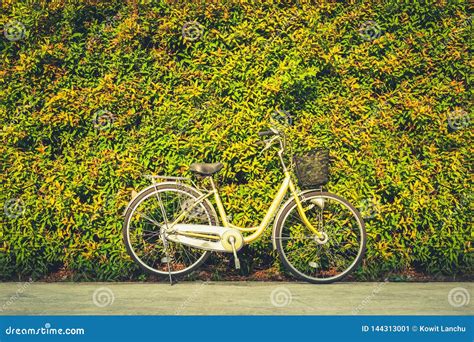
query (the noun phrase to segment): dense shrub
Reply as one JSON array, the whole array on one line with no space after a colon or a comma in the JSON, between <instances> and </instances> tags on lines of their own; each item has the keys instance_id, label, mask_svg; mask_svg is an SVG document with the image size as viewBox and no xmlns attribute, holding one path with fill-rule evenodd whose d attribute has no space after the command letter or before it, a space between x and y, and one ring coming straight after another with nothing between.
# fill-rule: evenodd
<instances>
[{"instance_id":1,"label":"dense shrub","mask_svg":"<svg viewBox=\"0 0 474 342\"><path fill-rule=\"evenodd\" d=\"M189 175L188 166L193 161L223 161L225 168L218 177L228 210L239 225L252 225L260 221L282 176L272 152L259 156L256 134L275 110L291 113L295 123L291 130L292 144L299 151L322 145L331 148L332 172L328 190L344 196L365 214L368 234L368 252L356 279L370 279L392 272L413 270L432 275L472 274L472 129L469 124L472 77L472 24L467 1L408 2L404 1L336 2L239 2L91 1L3 1L0 24L7 29L16 25L19 30L0 38L1 180L0 202L5 209L0 222L0 279L25 276L42 277L61 269L80 279L136 279L141 273L126 254L120 235L122 213L132 191L148 185L144 174ZM264 240L244 249L245 272L278 265L267 233Z\"/></svg>"}]
</instances>

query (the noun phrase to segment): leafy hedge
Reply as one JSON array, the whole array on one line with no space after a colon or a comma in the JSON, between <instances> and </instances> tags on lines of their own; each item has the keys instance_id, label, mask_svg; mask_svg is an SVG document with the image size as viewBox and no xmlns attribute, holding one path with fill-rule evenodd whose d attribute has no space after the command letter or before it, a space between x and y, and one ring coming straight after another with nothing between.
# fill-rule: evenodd
<instances>
[{"instance_id":1,"label":"leafy hedge","mask_svg":"<svg viewBox=\"0 0 474 342\"><path fill-rule=\"evenodd\" d=\"M431 275L472 275L472 129L470 125L472 90L472 24L467 1L413 2L409 1L329 2L226 1L222 2L156 1L9 1L3 1L0 23L7 33L0 39L1 201L4 209L0 223L0 280L29 276L40 278L62 269L76 279L144 279L125 251L120 233L123 208L130 199L130 192L147 186L146 174L189 175L188 166L193 161L223 161L226 169L218 176L225 202L236 223L247 226L260 221L282 176L273 153L258 154L256 134L275 111L286 111L294 117L292 145L300 151L323 145L330 148L333 161L329 191L342 195L361 209L366 218L369 250L356 279L372 279L393 272L415 271ZM264 240L248 247L243 251L247 273L279 265L267 233ZM226 268L225 259L213 258L216 269Z\"/></svg>"}]
</instances>

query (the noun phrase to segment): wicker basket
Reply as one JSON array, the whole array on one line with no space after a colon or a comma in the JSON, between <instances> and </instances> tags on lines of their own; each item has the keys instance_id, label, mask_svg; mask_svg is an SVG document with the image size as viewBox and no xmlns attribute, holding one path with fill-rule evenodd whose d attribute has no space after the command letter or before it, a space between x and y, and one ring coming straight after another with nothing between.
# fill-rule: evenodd
<instances>
[{"instance_id":1,"label":"wicker basket","mask_svg":"<svg viewBox=\"0 0 474 342\"><path fill-rule=\"evenodd\" d=\"M329 150L320 148L319 149L315 149L303 155L294 157L294 161L296 169L296 174L298 179L298 183L301 188L319 187L329 182Z\"/></svg>"}]
</instances>

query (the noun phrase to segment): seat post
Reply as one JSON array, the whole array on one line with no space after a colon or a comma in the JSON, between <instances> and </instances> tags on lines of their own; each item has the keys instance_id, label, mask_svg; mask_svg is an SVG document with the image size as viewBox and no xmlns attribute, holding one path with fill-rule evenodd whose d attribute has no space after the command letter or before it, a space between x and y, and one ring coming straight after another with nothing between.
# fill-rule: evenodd
<instances>
[{"instance_id":1,"label":"seat post","mask_svg":"<svg viewBox=\"0 0 474 342\"><path fill-rule=\"evenodd\" d=\"M217 192L217 188L214 181L212 176L208 176L210 180L211 185L213 192L217 193L215 192Z\"/></svg>"},{"instance_id":2,"label":"seat post","mask_svg":"<svg viewBox=\"0 0 474 342\"><path fill-rule=\"evenodd\" d=\"M229 226L229 222L227 218L227 215L221 200L216 186L212 176L209 177L216 204L218 211L222 221L224 227L228 227Z\"/></svg>"}]
</instances>

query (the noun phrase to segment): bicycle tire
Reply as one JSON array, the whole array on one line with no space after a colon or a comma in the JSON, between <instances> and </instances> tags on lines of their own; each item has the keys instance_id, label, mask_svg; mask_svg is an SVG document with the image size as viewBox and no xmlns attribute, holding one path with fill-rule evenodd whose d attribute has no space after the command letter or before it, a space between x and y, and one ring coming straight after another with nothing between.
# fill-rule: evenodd
<instances>
[{"instance_id":1,"label":"bicycle tire","mask_svg":"<svg viewBox=\"0 0 474 342\"><path fill-rule=\"evenodd\" d=\"M180 191L195 199L201 196L199 192L191 186L180 184L162 183L164 184L157 184L142 191L132 200L124 216L124 221L122 229L122 234L127 252L135 263L136 263L144 270L151 274L154 274L160 276L168 276L169 272L155 269L145 264L135 252L130 240L130 221L135 210L145 200L157 192L172 191ZM208 259L210 252L203 250L202 256L193 264L183 270L171 271L171 275L175 277L181 277L193 272L198 268ZM200 203L202 203L208 217L209 217L209 225L218 225L218 220L217 215L212 205L207 199Z\"/></svg>"},{"instance_id":2,"label":"bicycle tire","mask_svg":"<svg viewBox=\"0 0 474 342\"><path fill-rule=\"evenodd\" d=\"M309 276L298 270L288 259L283 248L283 242L282 231L286 220L292 210L296 210L296 203L294 199L287 204L283 209L276 222L275 237L274 235L277 250L281 261L284 266L291 274L299 279L312 283L321 284L330 283L341 280L356 269L364 257L366 248L366 236L365 225L361 215L355 207L342 197L327 192L323 192L316 190L304 192L304 200L320 197L334 199L349 209L357 221L360 232L361 242L360 248L356 258L346 270L340 274L336 276L328 278L317 278Z\"/></svg>"}]
</instances>

